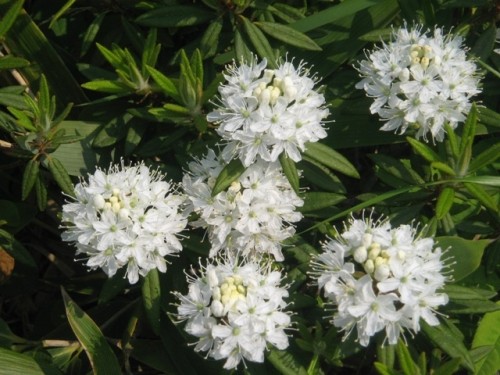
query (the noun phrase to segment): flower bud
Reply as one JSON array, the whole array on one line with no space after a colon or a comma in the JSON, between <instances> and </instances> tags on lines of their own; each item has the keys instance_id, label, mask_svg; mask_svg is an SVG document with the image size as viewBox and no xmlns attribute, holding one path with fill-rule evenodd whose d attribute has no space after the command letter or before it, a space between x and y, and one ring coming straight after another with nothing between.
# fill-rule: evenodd
<instances>
[{"instance_id":1,"label":"flower bud","mask_svg":"<svg viewBox=\"0 0 500 375\"><path fill-rule=\"evenodd\" d=\"M362 246L360 246L354 250L353 256L355 261L359 263L362 263L366 261L367 257L367 251L366 247Z\"/></svg>"},{"instance_id":2,"label":"flower bud","mask_svg":"<svg viewBox=\"0 0 500 375\"><path fill-rule=\"evenodd\" d=\"M364 263L364 269L366 273L370 274L374 271L375 267L373 260L369 259Z\"/></svg>"},{"instance_id":3,"label":"flower bud","mask_svg":"<svg viewBox=\"0 0 500 375\"><path fill-rule=\"evenodd\" d=\"M212 314L216 317L222 317L224 314L224 305L218 300L214 300L211 305L210 307Z\"/></svg>"},{"instance_id":4,"label":"flower bud","mask_svg":"<svg viewBox=\"0 0 500 375\"><path fill-rule=\"evenodd\" d=\"M96 209L100 210L104 208L106 202L105 201L102 195L98 194L93 197L93 203Z\"/></svg>"},{"instance_id":5,"label":"flower bud","mask_svg":"<svg viewBox=\"0 0 500 375\"><path fill-rule=\"evenodd\" d=\"M388 265L386 264L381 264L377 266L376 267L374 273L374 278L378 281L382 281L388 278L390 274L390 269Z\"/></svg>"}]
</instances>

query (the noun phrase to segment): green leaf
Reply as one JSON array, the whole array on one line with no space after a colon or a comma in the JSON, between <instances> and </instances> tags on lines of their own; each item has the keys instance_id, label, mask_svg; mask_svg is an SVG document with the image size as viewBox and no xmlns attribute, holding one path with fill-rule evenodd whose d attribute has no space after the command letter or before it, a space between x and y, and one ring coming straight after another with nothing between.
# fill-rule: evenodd
<instances>
[{"instance_id":1,"label":"green leaf","mask_svg":"<svg viewBox=\"0 0 500 375\"><path fill-rule=\"evenodd\" d=\"M439 325L435 326L431 326L422 320L421 325L423 330L429 339L436 345L453 358L457 358L461 359L461 364L465 366L468 370L474 371L474 365L470 356L463 342L463 338L457 336L455 332L457 329L451 322L447 321L443 322Z\"/></svg>"},{"instance_id":2,"label":"green leaf","mask_svg":"<svg viewBox=\"0 0 500 375\"><path fill-rule=\"evenodd\" d=\"M388 156L383 154L373 154L368 156L375 162L378 167L383 169L386 172L407 184L423 184L425 181L419 176L417 172L412 169L409 164L408 160L406 164L401 161Z\"/></svg>"},{"instance_id":3,"label":"green leaf","mask_svg":"<svg viewBox=\"0 0 500 375\"><path fill-rule=\"evenodd\" d=\"M299 211L304 213L311 212L325 208L331 207L345 200L347 198L343 195L335 193L321 192L307 192L303 194L304 200L304 205L298 208Z\"/></svg>"},{"instance_id":4,"label":"green leaf","mask_svg":"<svg viewBox=\"0 0 500 375\"><path fill-rule=\"evenodd\" d=\"M74 4L76 0L68 0L59 10L56 14L52 16L52 19L49 25L49 29L52 29L54 25L61 16Z\"/></svg>"},{"instance_id":5,"label":"green leaf","mask_svg":"<svg viewBox=\"0 0 500 375\"><path fill-rule=\"evenodd\" d=\"M144 306L150 324L155 334L159 334L160 326L160 305L161 295L160 282L158 273L157 269L152 269L144 278L142 286L142 294Z\"/></svg>"},{"instance_id":6,"label":"green leaf","mask_svg":"<svg viewBox=\"0 0 500 375\"><path fill-rule=\"evenodd\" d=\"M257 26L269 35L285 43L301 48L308 50L316 51L320 51L321 47L318 45L310 38L306 35L288 26L276 23L270 22L255 22L256 27Z\"/></svg>"},{"instance_id":7,"label":"green leaf","mask_svg":"<svg viewBox=\"0 0 500 375\"><path fill-rule=\"evenodd\" d=\"M405 375L419 375L420 373L418 366L415 364L405 343L400 339L396 347L396 352L398 359L400 365Z\"/></svg>"},{"instance_id":8,"label":"green leaf","mask_svg":"<svg viewBox=\"0 0 500 375\"><path fill-rule=\"evenodd\" d=\"M399 373L380 362L374 362L374 366L379 375L398 375Z\"/></svg>"},{"instance_id":9,"label":"green leaf","mask_svg":"<svg viewBox=\"0 0 500 375\"><path fill-rule=\"evenodd\" d=\"M479 107L478 110L478 121L488 126L495 127L497 128L500 127L500 114L488 108L484 107Z\"/></svg>"},{"instance_id":10,"label":"green leaf","mask_svg":"<svg viewBox=\"0 0 500 375\"><path fill-rule=\"evenodd\" d=\"M269 362L283 375L307 375L307 371L294 357L288 350L280 351L273 348L268 353L266 357Z\"/></svg>"},{"instance_id":11,"label":"green leaf","mask_svg":"<svg viewBox=\"0 0 500 375\"><path fill-rule=\"evenodd\" d=\"M135 22L142 26L153 27L181 27L192 26L204 23L215 17L214 13L198 6L180 5L170 5L168 6L158 7L141 15L135 19Z\"/></svg>"},{"instance_id":12,"label":"green leaf","mask_svg":"<svg viewBox=\"0 0 500 375\"><path fill-rule=\"evenodd\" d=\"M48 160L48 167L54 179L62 190L65 193L72 196L74 193L74 187L68 173L61 162L57 158L51 157Z\"/></svg>"},{"instance_id":13,"label":"green leaf","mask_svg":"<svg viewBox=\"0 0 500 375\"><path fill-rule=\"evenodd\" d=\"M300 185L299 182L299 175L294 161L288 157L285 153L279 155L279 160L284 173L294 191L298 194Z\"/></svg>"},{"instance_id":14,"label":"green leaf","mask_svg":"<svg viewBox=\"0 0 500 375\"><path fill-rule=\"evenodd\" d=\"M481 300L476 299L472 300L461 300L458 302L449 302L443 309L444 312L454 314L468 314L466 315L475 314L482 314L500 310L500 306L491 301L487 300Z\"/></svg>"},{"instance_id":15,"label":"green leaf","mask_svg":"<svg viewBox=\"0 0 500 375\"><path fill-rule=\"evenodd\" d=\"M15 69L25 67L29 65L30 63L28 60L10 55L0 57L0 72L1 70L10 69Z\"/></svg>"},{"instance_id":16,"label":"green leaf","mask_svg":"<svg viewBox=\"0 0 500 375\"><path fill-rule=\"evenodd\" d=\"M216 196L219 193L225 190L234 182L238 179L245 170L245 168L239 159L235 159L228 163L222 170L216 180L214 186L212 190L212 197Z\"/></svg>"},{"instance_id":17,"label":"green leaf","mask_svg":"<svg viewBox=\"0 0 500 375\"><path fill-rule=\"evenodd\" d=\"M65 63L37 25L25 11L21 10L13 25L9 28L6 34L4 43L13 55L23 58L31 62L30 66L22 71L24 78L29 82L35 82L39 80L41 74L43 73L46 77L53 94L57 96L60 105L64 106L71 102L78 104L88 101L76 80ZM6 5L0 2L0 14L6 14Z\"/></svg>"},{"instance_id":18,"label":"green leaf","mask_svg":"<svg viewBox=\"0 0 500 375\"><path fill-rule=\"evenodd\" d=\"M480 358L475 364L475 375L492 375L496 373L500 367L500 311L494 311L496 312L486 313L479 323L472 342L472 349L485 347L489 348L485 355Z\"/></svg>"},{"instance_id":19,"label":"green leaf","mask_svg":"<svg viewBox=\"0 0 500 375\"><path fill-rule=\"evenodd\" d=\"M0 22L0 40L2 40L5 35L13 25L16 19L20 13L23 7L24 0L15 0L10 3L12 4L9 8L4 14Z\"/></svg>"},{"instance_id":20,"label":"green leaf","mask_svg":"<svg viewBox=\"0 0 500 375\"><path fill-rule=\"evenodd\" d=\"M131 114L125 113L123 115L114 117L99 130L92 143L92 147L99 147L97 148L107 147L116 144L120 140L124 138L127 132L128 128L128 124L132 118Z\"/></svg>"},{"instance_id":21,"label":"green leaf","mask_svg":"<svg viewBox=\"0 0 500 375\"><path fill-rule=\"evenodd\" d=\"M469 166L468 171L469 173L473 173L481 168L490 164L497 160L500 156L500 142L492 145L487 149L474 158L472 160Z\"/></svg>"},{"instance_id":22,"label":"green leaf","mask_svg":"<svg viewBox=\"0 0 500 375\"><path fill-rule=\"evenodd\" d=\"M446 255L453 258L450 267L452 271L451 275L454 281L458 281L470 274L479 267L485 248L492 241L486 240L468 240L458 237L451 236L437 237L436 242L442 249L444 252L448 248Z\"/></svg>"},{"instance_id":23,"label":"green leaf","mask_svg":"<svg viewBox=\"0 0 500 375\"><path fill-rule=\"evenodd\" d=\"M495 44L496 38L496 27L494 23L491 23L489 27L480 35L475 44L469 52L477 57L481 60L485 60L489 57L493 50Z\"/></svg>"},{"instance_id":24,"label":"green leaf","mask_svg":"<svg viewBox=\"0 0 500 375\"><path fill-rule=\"evenodd\" d=\"M80 57L82 57L87 53L89 49L93 44L96 37L100 29L105 17L108 12L103 12L96 16L88 27L84 35L82 40L82 44L80 53Z\"/></svg>"},{"instance_id":25,"label":"green leaf","mask_svg":"<svg viewBox=\"0 0 500 375\"><path fill-rule=\"evenodd\" d=\"M24 170L22 182L22 200L25 200L32 189L35 183L38 178L39 170L39 166L40 164L38 160L32 159L28 161L28 162Z\"/></svg>"},{"instance_id":26,"label":"green leaf","mask_svg":"<svg viewBox=\"0 0 500 375\"><path fill-rule=\"evenodd\" d=\"M86 89L101 92L115 94L128 93L133 89L126 84L119 81L113 80L108 80L101 79L83 83L81 86Z\"/></svg>"},{"instance_id":27,"label":"green leaf","mask_svg":"<svg viewBox=\"0 0 500 375\"><path fill-rule=\"evenodd\" d=\"M310 31L340 19L356 13L377 3L377 0L351 0L334 6L331 6L324 10L313 14L290 25L290 26L299 31L304 32Z\"/></svg>"},{"instance_id":28,"label":"green leaf","mask_svg":"<svg viewBox=\"0 0 500 375\"><path fill-rule=\"evenodd\" d=\"M473 183L464 183L464 186L471 195L476 198L486 207L495 212L499 211L498 203L497 199L486 191L483 187L477 184Z\"/></svg>"},{"instance_id":29,"label":"green leaf","mask_svg":"<svg viewBox=\"0 0 500 375\"><path fill-rule=\"evenodd\" d=\"M147 70L151 76L158 85L165 95L172 97L175 100L179 102L180 100L179 92L177 86L170 79L154 68L149 66L145 66Z\"/></svg>"},{"instance_id":30,"label":"green leaf","mask_svg":"<svg viewBox=\"0 0 500 375\"><path fill-rule=\"evenodd\" d=\"M449 361L448 361L434 370L433 375L451 375L455 374L458 370L460 365L461 359L459 358L455 358Z\"/></svg>"},{"instance_id":31,"label":"green leaf","mask_svg":"<svg viewBox=\"0 0 500 375\"><path fill-rule=\"evenodd\" d=\"M66 315L69 323L75 335L85 351L88 357L95 375L118 375L122 374L118 361L114 353L111 349L101 331L95 323L70 297L61 286L61 291L65 307Z\"/></svg>"},{"instance_id":32,"label":"green leaf","mask_svg":"<svg viewBox=\"0 0 500 375\"><path fill-rule=\"evenodd\" d=\"M202 54L204 58L212 56L217 52L217 48L220 34L222 29L223 23L223 18L218 18L211 23L206 29L200 41L200 45L199 47Z\"/></svg>"},{"instance_id":33,"label":"green leaf","mask_svg":"<svg viewBox=\"0 0 500 375\"><path fill-rule=\"evenodd\" d=\"M453 203L455 196L455 189L451 187L445 187L441 192L437 200L436 207L436 215L437 219L442 219L450 210L453 205Z\"/></svg>"},{"instance_id":34,"label":"green leaf","mask_svg":"<svg viewBox=\"0 0 500 375\"><path fill-rule=\"evenodd\" d=\"M447 284L443 287L443 291L449 296L450 300L461 302L459 301L464 300L471 300L475 299L480 300L486 300L494 297L497 293L493 291L484 289L464 287L464 286L453 284Z\"/></svg>"},{"instance_id":35,"label":"green leaf","mask_svg":"<svg viewBox=\"0 0 500 375\"><path fill-rule=\"evenodd\" d=\"M469 176L467 177L462 179L461 181L463 182L472 183L490 186L499 187L500 187L500 176Z\"/></svg>"},{"instance_id":36,"label":"green leaf","mask_svg":"<svg viewBox=\"0 0 500 375\"><path fill-rule=\"evenodd\" d=\"M460 144L459 153L459 158L457 167L459 172L459 175L463 176L467 174L468 169L472 154L472 145L474 140L477 124L477 109L475 104L473 103L464 125Z\"/></svg>"},{"instance_id":37,"label":"green leaf","mask_svg":"<svg viewBox=\"0 0 500 375\"><path fill-rule=\"evenodd\" d=\"M235 31L234 41L235 49L235 57L237 61L241 61L246 62L252 61L252 53L251 51L245 42L242 35L241 34L237 28Z\"/></svg>"},{"instance_id":38,"label":"green leaf","mask_svg":"<svg viewBox=\"0 0 500 375\"><path fill-rule=\"evenodd\" d=\"M415 152L419 154L425 159L430 162L441 162L444 164L443 160L438 156L438 154L429 147L421 142L415 139L410 137L406 137L407 140L410 145L414 150Z\"/></svg>"},{"instance_id":39,"label":"green leaf","mask_svg":"<svg viewBox=\"0 0 500 375\"><path fill-rule=\"evenodd\" d=\"M35 360L31 357L27 355L15 352L11 350L3 348L0 348L0 357L1 369L0 371L2 375L43 375L45 374Z\"/></svg>"},{"instance_id":40,"label":"green leaf","mask_svg":"<svg viewBox=\"0 0 500 375\"><path fill-rule=\"evenodd\" d=\"M314 160L334 170L342 173L348 176L355 178L360 178L359 174L355 168L346 158L336 151L329 147L323 144L319 143L306 143L306 149L303 154Z\"/></svg>"},{"instance_id":41,"label":"green leaf","mask_svg":"<svg viewBox=\"0 0 500 375\"><path fill-rule=\"evenodd\" d=\"M266 58L269 68L276 68L276 58L272 48L267 39L260 29L246 17L240 16L240 17L243 22L243 26L246 33L254 47L258 55L262 58Z\"/></svg>"},{"instance_id":42,"label":"green leaf","mask_svg":"<svg viewBox=\"0 0 500 375\"><path fill-rule=\"evenodd\" d=\"M44 211L47 205L48 195L47 188L44 183L42 179L41 175L39 175L35 183L35 187L36 199L38 208L40 211Z\"/></svg>"},{"instance_id":43,"label":"green leaf","mask_svg":"<svg viewBox=\"0 0 500 375\"><path fill-rule=\"evenodd\" d=\"M433 161L435 162L431 162L431 167L445 173L446 174L451 176L455 176L455 172L451 167L444 163L437 161Z\"/></svg>"}]
</instances>

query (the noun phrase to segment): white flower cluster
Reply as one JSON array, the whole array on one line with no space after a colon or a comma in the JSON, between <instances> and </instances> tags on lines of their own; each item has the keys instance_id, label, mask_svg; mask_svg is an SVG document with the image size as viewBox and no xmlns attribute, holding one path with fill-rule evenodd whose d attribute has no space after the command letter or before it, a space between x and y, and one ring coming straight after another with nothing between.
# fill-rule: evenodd
<instances>
[{"instance_id":1,"label":"white flower cluster","mask_svg":"<svg viewBox=\"0 0 500 375\"><path fill-rule=\"evenodd\" d=\"M358 70L363 78L355 87L365 89L368 96L373 97L374 101L370 108L371 113L377 113L385 123L381 130L399 130L402 134L409 128L417 130L415 136L425 138L429 132L434 140L442 141L444 137L444 125L449 124L454 130L460 122L464 121L471 106L470 98L478 93L479 75L473 62L466 59L466 52L462 45L462 36L444 35L442 29L436 27L432 36L426 35L430 32L422 32L420 27L415 27L409 30L402 28L393 32L392 41L369 53L368 60L361 61Z\"/></svg>"},{"instance_id":2,"label":"white flower cluster","mask_svg":"<svg viewBox=\"0 0 500 375\"><path fill-rule=\"evenodd\" d=\"M171 184L161 180L164 176L157 171L152 171L143 163L127 166L122 161L121 165L111 166L108 171L98 169L93 175L89 175L89 182L82 181L75 186L75 201L64 205L62 215L65 230L62 234L62 240L76 243L77 253L88 255L87 265L92 269L101 268L111 278L119 268L126 266L129 283L136 283L140 275L145 276L151 269L157 269L162 272L166 271L165 256L182 250L182 246L176 235L186 227L187 219L183 209L185 198L177 193Z\"/></svg>"},{"instance_id":3,"label":"white flower cluster","mask_svg":"<svg viewBox=\"0 0 500 375\"><path fill-rule=\"evenodd\" d=\"M295 211L296 207L303 205L303 201L296 195L287 179L284 175L278 162L270 163L259 160L247 168L243 174L226 190L212 197L212 190L216 180L225 163L217 156L213 150L209 150L204 159L192 161L189 165L190 172L185 174L183 180L184 190L191 202L191 209L199 216L199 220L190 223L196 227L207 228L209 239L212 245L209 256L213 258L220 250L246 256L252 256L266 254L272 254L278 262L283 260L280 243L294 234L296 229L289 223L298 222L302 217L301 213Z\"/></svg>"},{"instance_id":4,"label":"white flower cluster","mask_svg":"<svg viewBox=\"0 0 500 375\"><path fill-rule=\"evenodd\" d=\"M432 326L440 324L434 313L437 306L446 304L449 298L446 294L437 292L448 279L443 274L442 250L438 247L434 249L434 241L430 238L420 238L416 234L416 229L409 225L402 225L393 229L388 221L374 222L369 218L364 220L351 220L348 228L335 240L330 240L323 245L323 252L312 261L312 275L317 281L319 288L324 290L325 297L337 306L337 310L333 317L332 323L346 332L346 338L355 327L360 345L367 346L372 336L383 329L390 345L395 344L404 328L418 333L420 327L420 318Z\"/></svg>"},{"instance_id":5,"label":"white flower cluster","mask_svg":"<svg viewBox=\"0 0 500 375\"><path fill-rule=\"evenodd\" d=\"M194 351L205 351L207 355L216 359L227 359L223 368L230 369L234 368L242 361L263 362L266 348L268 343L281 350L288 346L288 338L284 330L290 326L290 315L282 311L287 305L282 298L289 296L287 290L279 285L282 278L280 271L272 271L269 264L263 266L253 260L241 264L227 259L221 262L211 263L201 267L199 276L187 276L189 287L188 292L185 296L178 292L174 293L180 301L177 317L181 320L187 320L185 331L198 338Z\"/></svg>"},{"instance_id":6,"label":"white flower cluster","mask_svg":"<svg viewBox=\"0 0 500 375\"><path fill-rule=\"evenodd\" d=\"M249 166L259 157L268 162L276 161L280 154L284 152L294 161L302 160L300 151L304 151L306 142L315 142L327 135L323 125L323 119L330 113L325 107L325 97L314 89L315 80L307 76L309 72L302 62L296 69L291 62L282 62L277 69L265 69L267 63L265 59L258 63L256 59L248 64L232 64L225 75L227 82L219 87L220 101L216 110L207 115L208 121L220 124L216 131L228 143L222 152L226 161L238 157L245 166Z\"/></svg>"}]
</instances>

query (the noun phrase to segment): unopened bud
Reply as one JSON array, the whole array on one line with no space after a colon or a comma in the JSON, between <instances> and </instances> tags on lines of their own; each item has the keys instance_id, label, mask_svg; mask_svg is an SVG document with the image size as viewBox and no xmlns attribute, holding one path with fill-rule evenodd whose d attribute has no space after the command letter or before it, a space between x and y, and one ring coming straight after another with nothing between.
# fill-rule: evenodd
<instances>
[{"instance_id":1,"label":"unopened bud","mask_svg":"<svg viewBox=\"0 0 500 375\"><path fill-rule=\"evenodd\" d=\"M271 82L271 81L273 78L274 74L274 70L266 69L264 71L263 79L267 82Z\"/></svg>"},{"instance_id":2,"label":"unopened bud","mask_svg":"<svg viewBox=\"0 0 500 375\"><path fill-rule=\"evenodd\" d=\"M93 197L93 203L96 209L101 210L99 209L103 209L106 203L105 200L102 195L98 194Z\"/></svg>"},{"instance_id":3,"label":"unopened bud","mask_svg":"<svg viewBox=\"0 0 500 375\"><path fill-rule=\"evenodd\" d=\"M366 273L370 274L374 271L375 267L373 260L369 259L364 263L364 269Z\"/></svg>"},{"instance_id":4,"label":"unopened bud","mask_svg":"<svg viewBox=\"0 0 500 375\"><path fill-rule=\"evenodd\" d=\"M355 261L359 263L362 263L366 261L368 253L366 247L362 246L360 246L354 250L353 256Z\"/></svg>"},{"instance_id":5,"label":"unopened bud","mask_svg":"<svg viewBox=\"0 0 500 375\"><path fill-rule=\"evenodd\" d=\"M363 241L362 241L364 246L368 248L369 247L371 246L373 238L373 235L370 233L365 233L363 236Z\"/></svg>"},{"instance_id":6,"label":"unopened bud","mask_svg":"<svg viewBox=\"0 0 500 375\"><path fill-rule=\"evenodd\" d=\"M217 287L219 282L216 271L214 269L210 269L207 273L207 278L208 284L211 288L216 287Z\"/></svg>"},{"instance_id":7,"label":"unopened bud","mask_svg":"<svg viewBox=\"0 0 500 375\"><path fill-rule=\"evenodd\" d=\"M398 76L399 80L402 82L407 82L409 80L410 74L409 70L407 68L403 68L405 69L402 69Z\"/></svg>"},{"instance_id":8,"label":"unopened bud","mask_svg":"<svg viewBox=\"0 0 500 375\"><path fill-rule=\"evenodd\" d=\"M424 56L423 58L422 56L420 63L421 65L424 69L428 67L430 62L430 59L428 57Z\"/></svg>"},{"instance_id":9,"label":"unopened bud","mask_svg":"<svg viewBox=\"0 0 500 375\"><path fill-rule=\"evenodd\" d=\"M378 281L382 281L388 278L390 274L390 269L388 265L386 264L381 264L375 268L374 274L374 278Z\"/></svg>"},{"instance_id":10,"label":"unopened bud","mask_svg":"<svg viewBox=\"0 0 500 375\"><path fill-rule=\"evenodd\" d=\"M210 307L212 314L216 317L222 317L224 312L224 305L218 300L214 300L211 305Z\"/></svg>"}]
</instances>

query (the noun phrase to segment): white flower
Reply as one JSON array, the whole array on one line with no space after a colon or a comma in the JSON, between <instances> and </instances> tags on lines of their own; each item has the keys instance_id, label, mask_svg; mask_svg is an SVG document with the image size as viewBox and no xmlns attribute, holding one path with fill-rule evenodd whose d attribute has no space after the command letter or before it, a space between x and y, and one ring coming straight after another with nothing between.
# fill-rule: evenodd
<instances>
[{"instance_id":1,"label":"white flower","mask_svg":"<svg viewBox=\"0 0 500 375\"><path fill-rule=\"evenodd\" d=\"M180 303L177 307L177 316L180 321L186 321L185 331L199 339L195 347L195 351L206 351L208 356L217 359L225 359L224 369L236 368L241 361L263 362L268 343L282 350L288 347L288 337L284 331L290 326L290 314L284 310L288 304L282 299L288 296L286 288L280 286L282 277L280 272L271 270L271 263L261 264L255 261L242 261L235 258L226 257L225 259L219 258L205 266L201 264L198 276L188 276L189 290L187 295L174 292Z\"/></svg>"},{"instance_id":2,"label":"white flower","mask_svg":"<svg viewBox=\"0 0 500 375\"><path fill-rule=\"evenodd\" d=\"M259 160L249 166L241 176L226 190L212 197L212 189L216 179L225 164L213 151L209 150L206 156L189 164L190 172L185 174L183 180L184 190L191 203L189 209L199 215L199 219L191 223L195 227L206 228L212 247L209 255L213 258L222 248L226 251L248 255L272 254L278 262L284 259L281 251L281 242L293 235L295 230L291 223L299 221L303 216L296 211L296 207L302 206L303 202L295 193L283 173L278 162L270 163Z\"/></svg>"},{"instance_id":3,"label":"white flower","mask_svg":"<svg viewBox=\"0 0 500 375\"><path fill-rule=\"evenodd\" d=\"M88 182L82 181L75 186L75 201L67 203L63 206L62 221L65 230L62 234L62 240L76 243L77 253L88 255L87 265L92 269L101 268L110 277L114 275L118 269L127 266L127 275L130 283L136 283L140 275L145 276L151 269L157 269L162 272L166 272L166 261L163 257L182 251L182 246L177 236L188 224L183 209L185 198L176 193L174 184L163 181L163 175L157 171L152 171L142 163L126 166L122 161L121 165L111 166L107 172L98 168L93 175L89 175Z\"/></svg>"},{"instance_id":4,"label":"white flower","mask_svg":"<svg viewBox=\"0 0 500 375\"><path fill-rule=\"evenodd\" d=\"M334 325L344 331L347 337L355 327L360 345L367 346L372 336L383 330L390 345L395 344L405 328L417 333L420 329L419 322L421 318L431 325L437 325L436 308L447 303L448 299L446 294L438 292L448 279L442 272L444 267L441 257L442 252L439 247L435 248L433 238L422 238L417 235L416 229L409 225L402 225L393 229L387 220L373 221L371 217L350 220L344 231L323 245L323 252L314 257L311 262L311 275L316 281L319 288L324 290L325 298L338 307L332 319Z\"/></svg>"},{"instance_id":5,"label":"white flower","mask_svg":"<svg viewBox=\"0 0 500 375\"><path fill-rule=\"evenodd\" d=\"M406 132L408 128L414 130L417 138L422 137L426 139L429 132L433 140L442 141L444 136L444 125L448 124L454 129L464 120L471 106L470 98L480 92L478 85L480 77L475 64L466 58L466 50L462 46L462 36L444 35L442 29L436 27L431 36L429 31L423 32L419 26L408 30L404 27L394 31L390 42L368 53L368 59L360 62L357 68L363 78L355 87L365 89L368 96L375 99L370 108L371 113L377 113L385 123L381 130L399 130L401 134Z\"/></svg>"},{"instance_id":6,"label":"white flower","mask_svg":"<svg viewBox=\"0 0 500 375\"><path fill-rule=\"evenodd\" d=\"M277 69L265 69L267 63L265 59L258 63L255 59L248 63L234 64L227 67L226 82L219 87L219 102L215 111L208 114L207 120L218 124L217 133L228 143L222 153L226 159L239 158L245 166L249 166L259 158L269 162L274 162L284 152L295 161L301 160L300 152L304 151L306 142L315 142L327 135L322 123L329 113L325 106L324 96L314 89L315 79L308 76L309 71L302 62L296 68L291 61L282 62Z\"/></svg>"}]
</instances>

